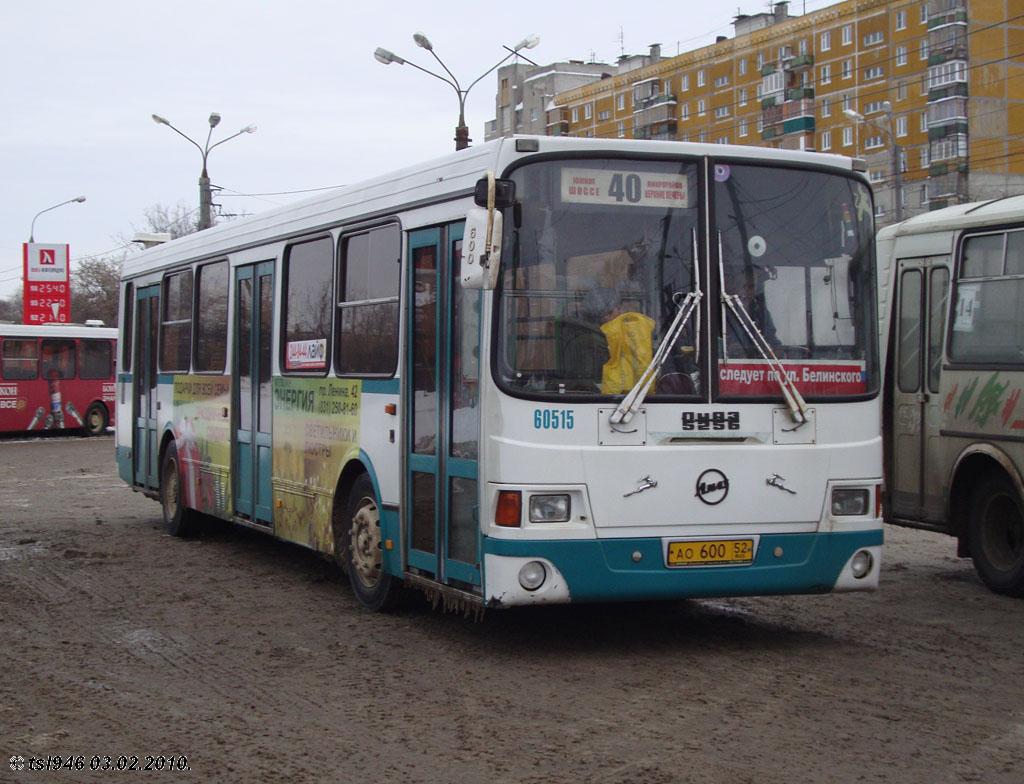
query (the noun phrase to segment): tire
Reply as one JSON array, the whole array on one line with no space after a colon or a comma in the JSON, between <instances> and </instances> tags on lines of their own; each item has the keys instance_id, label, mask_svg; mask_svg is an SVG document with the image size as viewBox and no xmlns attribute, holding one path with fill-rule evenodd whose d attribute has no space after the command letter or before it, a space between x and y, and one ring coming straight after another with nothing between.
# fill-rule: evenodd
<instances>
[{"instance_id":1,"label":"tire","mask_svg":"<svg viewBox=\"0 0 1024 784\"><path fill-rule=\"evenodd\" d=\"M198 513L184 506L182 499L181 472L176 447L173 441L166 448L161 464L160 479L160 499L165 529L169 535L177 537L188 537L194 535L198 528Z\"/></svg>"},{"instance_id":2,"label":"tire","mask_svg":"<svg viewBox=\"0 0 1024 784\"><path fill-rule=\"evenodd\" d=\"M85 416L83 428L83 432L85 436L96 436L105 434L109 421L107 410L102 404L94 403L88 409Z\"/></svg>"},{"instance_id":3,"label":"tire","mask_svg":"<svg viewBox=\"0 0 1024 784\"><path fill-rule=\"evenodd\" d=\"M401 583L382 569L382 547L379 509L372 483L367 474L362 474L356 480L349 494L343 515L336 528L337 558L347 573L355 596L364 607L374 612L390 610L396 606L401 589Z\"/></svg>"},{"instance_id":4,"label":"tire","mask_svg":"<svg viewBox=\"0 0 1024 784\"><path fill-rule=\"evenodd\" d=\"M978 487L973 496L968 533L971 556L977 573L986 586L994 592L1015 597L1024 597L1024 507L1013 485L1007 477L997 475L986 478Z\"/></svg>"}]
</instances>

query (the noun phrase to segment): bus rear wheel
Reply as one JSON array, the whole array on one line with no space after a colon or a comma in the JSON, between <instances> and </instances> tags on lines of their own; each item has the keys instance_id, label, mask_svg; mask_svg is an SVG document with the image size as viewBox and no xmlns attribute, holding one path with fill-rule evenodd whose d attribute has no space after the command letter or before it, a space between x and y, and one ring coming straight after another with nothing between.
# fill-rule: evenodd
<instances>
[{"instance_id":1,"label":"bus rear wheel","mask_svg":"<svg viewBox=\"0 0 1024 784\"><path fill-rule=\"evenodd\" d=\"M160 499L165 529L171 536L186 537L196 534L199 514L183 505L180 466L175 444L171 441L166 448L161 465L160 480Z\"/></svg>"},{"instance_id":2,"label":"bus rear wheel","mask_svg":"<svg viewBox=\"0 0 1024 784\"><path fill-rule=\"evenodd\" d=\"M356 479L349 494L344 517L341 522L339 560L343 559L354 593L361 604L371 611L384 611L395 606L402 585L383 570L383 556L379 507L377 503L372 482L365 473Z\"/></svg>"},{"instance_id":3,"label":"bus rear wheel","mask_svg":"<svg viewBox=\"0 0 1024 784\"><path fill-rule=\"evenodd\" d=\"M105 407L98 403L94 403L87 411L84 422L83 431L86 436L95 436L104 434L108 425L108 415Z\"/></svg>"},{"instance_id":4,"label":"bus rear wheel","mask_svg":"<svg viewBox=\"0 0 1024 784\"><path fill-rule=\"evenodd\" d=\"M1001 476L992 476L983 481L974 494L968 533L971 555L978 575L988 588L997 593L1017 597L1024 597L1024 508L1014 487L1008 478Z\"/></svg>"}]
</instances>

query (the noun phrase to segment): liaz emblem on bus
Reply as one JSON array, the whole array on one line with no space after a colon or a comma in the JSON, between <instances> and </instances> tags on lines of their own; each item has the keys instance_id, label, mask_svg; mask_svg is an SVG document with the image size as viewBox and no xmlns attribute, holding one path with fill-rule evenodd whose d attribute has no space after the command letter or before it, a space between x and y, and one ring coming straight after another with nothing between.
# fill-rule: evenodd
<instances>
[{"instance_id":1,"label":"liaz emblem on bus","mask_svg":"<svg viewBox=\"0 0 1024 784\"><path fill-rule=\"evenodd\" d=\"M688 208L688 182L685 176L655 172L637 172L594 169L563 168L561 175L561 198L563 202L574 203L653 207Z\"/></svg>"}]
</instances>

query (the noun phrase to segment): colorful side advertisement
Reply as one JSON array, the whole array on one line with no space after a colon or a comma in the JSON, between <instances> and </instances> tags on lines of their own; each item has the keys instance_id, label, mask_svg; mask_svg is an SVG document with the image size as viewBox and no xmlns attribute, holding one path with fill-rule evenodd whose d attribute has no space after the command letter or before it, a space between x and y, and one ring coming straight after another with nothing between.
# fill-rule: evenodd
<instances>
[{"instance_id":1,"label":"colorful side advertisement","mask_svg":"<svg viewBox=\"0 0 1024 784\"><path fill-rule=\"evenodd\" d=\"M228 517L232 514L230 471L231 428L230 407L231 403L230 378L191 375L175 377L173 387L173 431L176 441L181 468L183 500L186 505L213 516Z\"/></svg>"},{"instance_id":2,"label":"colorful side advertisement","mask_svg":"<svg viewBox=\"0 0 1024 784\"><path fill-rule=\"evenodd\" d=\"M276 534L282 538L309 546L321 552L334 552L334 545L331 521L333 496L344 458L358 449L361 395L361 381L346 379L277 377L273 381L273 427L274 525Z\"/></svg>"}]
</instances>

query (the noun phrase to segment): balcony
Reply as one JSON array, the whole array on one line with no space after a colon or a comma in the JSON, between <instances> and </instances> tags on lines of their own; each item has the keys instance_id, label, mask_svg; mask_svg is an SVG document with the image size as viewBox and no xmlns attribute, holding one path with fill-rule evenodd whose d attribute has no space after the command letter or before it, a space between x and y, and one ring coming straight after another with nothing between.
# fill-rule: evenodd
<instances>
[{"instance_id":1,"label":"balcony","mask_svg":"<svg viewBox=\"0 0 1024 784\"><path fill-rule=\"evenodd\" d=\"M569 130L569 124L568 120L559 120L559 121L548 123L546 127L546 134L550 136L558 136L567 135Z\"/></svg>"},{"instance_id":2,"label":"balcony","mask_svg":"<svg viewBox=\"0 0 1024 784\"><path fill-rule=\"evenodd\" d=\"M767 64L762 67L761 72L761 77L766 77L771 75L775 73L778 69L777 65L773 64Z\"/></svg>"},{"instance_id":3,"label":"balcony","mask_svg":"<svg viewBox=\"0 0 1024 784\"><path fill-rule=\"evenodd\" d=\"M656 94L640 100L634 99L634 109L633 114L637 114L649 108L665 104L677 104L677 98L675 94Z\"/></svg>"},{"instance_id":4,"label":"balcony","mask_svg":"<svg viewBox=\"0 0 1024 784\"><path fill-rule=\"evenodd\" d=\"M811 116L806 116L796 117L792 119L788 119L783 122L782 131L783 135L787 135L793 133L814 132L815 128L815 119L812 114Z\"/></svg>"},{"instance_id":5,"label":"balcony","mask_svg":"<svg viewBox=\"0 0 1024 784\"><path fill-rule=\"evenodd\" d=\"M949 121L945 121L944 124L936 126L929 126L928 133L928 137L929 141L936 141L954 134L963 134L968 133L968 120L965 118Z\"/></svg>"},{"instance_id":6,"label":"balcony","mask_svg":"<svg viewBox=\"0 0 1024 784\"><path fill-rule=\"evenodd\" d=\"M938 65L950 60L968 60L968 48L966 43L959 41L942 47L937 51L933 50L928 59L928 65L933 66Z\"/></svg>"},{"instance_id":7,"label":"balcony","mask_svg":"<svg viewBox=\"0 0 1024 784\"><path fill-rule=\"evenodd\" d=\"M968 84L965 82L954 82L939 87L931 88L928 93L927 100L930 103L953 97L968 97Z\"/></svg>"},{"instance_id":8,"label":"balcony","mask_svg":"<svg viewBox=\"0 0 1024 784\"><path fill-rule=\"evenodd\" d=\"M813 99L815 94L813 87L807 86L800 86L802 87L791 88L786 90L785 97L786 101L792 101L804 99Z\"/></svg>"},{"instance_id":9,"label":"balcony","mask_svg":"<svg viewBox=\"0 0 1024 784\"><path fill-rule=\"evenodd\" d=\"M794 57L786 64L788 69L794 71L804 70L813 67L815 61L813 54L802 54Z\"/></svg>"},{"instance_id":10,"label":"balcony","mask_svg":"<svg viewBox=\"0 0 1024 784\"><path fill-rule=\"evenodd\" d=\"M773 105L762 110L761 118L764 125L767 126L781 122L784 118L784 110L782 105Z\"/></svg>"},{"instance_id":11,"label":"balcony","mask_svg":"<svg viewBox=\"0 0 1024 784\"><path fill-rule=\"evenodd\" d=\"M670 140L675 138L678 128L676 120L665 120L645 125L635 126L633 136L636 139L666 139Z\"/></svg>"},{"instance_id":12,"label":"balcony","mask_svg":"<svg viewBox=\"0 0 1024 784\"><path fill-rule=\"evenodd\" d=\"M782 107L783 111L782 115L784 120L794 119L800 117L814 117L815 113L815 104L813 99L803 99L788 101Z\"/></svg>"},{"instance_id":13,"label":"balcony","mask_svg":"<svg viewBox=\"0 0 1024 784\"><path fill-rule=\"evenodd\" d=\"M956 8L937 14L929 18L928 23L928 31L953 24L967 24L967 10L964 8Z\"/></svg>"},{"instance_id":14,"label":"balcony","mask_svg":"<svg viewBox=\"0 0 1024 784\"><path fill-rule=\"evenodd\" d=\"M782 135L782 128L778 125L765 125L761 133L761 138L766 141L778 137Z\"/></svg>"}]
</instances>

